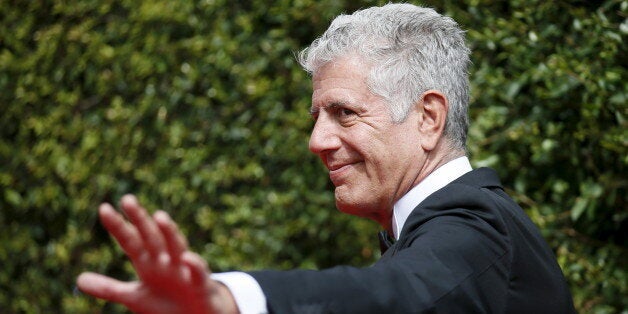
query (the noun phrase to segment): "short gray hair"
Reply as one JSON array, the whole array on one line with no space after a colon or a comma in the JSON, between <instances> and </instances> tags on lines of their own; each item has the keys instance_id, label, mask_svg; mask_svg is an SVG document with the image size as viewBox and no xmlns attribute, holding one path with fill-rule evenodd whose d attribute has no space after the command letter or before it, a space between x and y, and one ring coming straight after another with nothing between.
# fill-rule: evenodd
<instances>
[{"instance_id":1,"label":"short gray hair","mask_svg":"<svg viewBox=\"0 0 628 314\"><path fill-rule=\"evenodd\" d=\"M394 122L399 123L405 120L411 108L425 91L432 89L441 91L448 98L449 108L444 133L453 149L464 149L467 135L469 94L468 71L470 50L466 47L464 33L453 19L441 15L432 9L420 7L409 4L389 4L382 7L375 7L357 11L350 15L341 15L335 18L326 32L298 55L298 60L302 67L311 74L315 73L320 67L331 61L342 57L356 55L373 66L367 80L369 87L372 92L383 97L390 105L391 117Z\"/></svg>"}]
</instances>

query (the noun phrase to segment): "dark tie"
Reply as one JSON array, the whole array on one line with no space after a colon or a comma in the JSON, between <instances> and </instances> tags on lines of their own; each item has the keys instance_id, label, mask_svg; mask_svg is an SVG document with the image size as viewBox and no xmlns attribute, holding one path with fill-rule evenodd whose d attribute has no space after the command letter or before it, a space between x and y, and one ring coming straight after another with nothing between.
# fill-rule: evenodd
<instances>
[{"instance_id":1,"label":"dark tie","mask_svg":"<svg viewBox=\"0 0 628 314\"><path fill-rule=\"evenodd\" d=\"M383 254L393 245L393 241L389 235L388 232L384 230L379 232L378 235L380 247L381 255L385 255Z\"/></svg>"}]
</instances>

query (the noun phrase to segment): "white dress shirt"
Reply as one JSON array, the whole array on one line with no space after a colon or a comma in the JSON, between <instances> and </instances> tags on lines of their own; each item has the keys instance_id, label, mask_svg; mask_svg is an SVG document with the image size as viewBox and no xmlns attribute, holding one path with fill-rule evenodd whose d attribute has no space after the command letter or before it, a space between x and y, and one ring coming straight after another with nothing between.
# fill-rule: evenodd
<instances>
[{"instance_id":1,"label":"white dress shirt","mask_svg":"<svg viewBox=\"0 0 628 314\"><path fill-rule=\"evenodd\" d=\"M463 156L456 159L452 160L438 168L430 174L395 203L393 210L392 228L395 239L398 240L403 226L413 210L417 206L430 195L473 169L467 157Z\"/></svg>"},{"instance_id":2,"label":"white dress shirt","mask_svg":"<svg viewBox=\"0 0 628 314\"><path fill-rule=\"evenodd\" d=\"M469 159L465 156L453 160L435 170L396 202L393 208L392 228L395 239L399 239L400 232L408 217L414 209L419 204L430 195L466 173L472 170ZM241 314L255 314L268 313L265 296L260 286L254 278L247 273L239 272L212 273L211 278L225 284L230 290L233 295L239 310Z\"/></svg>"}]
</instances>

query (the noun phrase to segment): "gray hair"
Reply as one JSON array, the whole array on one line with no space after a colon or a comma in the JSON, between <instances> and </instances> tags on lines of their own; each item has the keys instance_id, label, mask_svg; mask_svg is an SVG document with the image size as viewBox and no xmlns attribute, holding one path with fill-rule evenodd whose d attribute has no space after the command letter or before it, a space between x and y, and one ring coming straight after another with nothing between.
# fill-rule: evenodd
<instances>
[{"instance_id":1,"label":"gray hair","mask_svg":"<svg viewBox=\"0 0 628 314\"><path fill-rule=\"evenodd\" d=\"M357 55L372 66L367 83L372 92L383 97L389 103L392 120L397 123L404 122L411 108L420 98L425 91L432 89L441 91L448 98L449 108L444 131L444 135L453 149L464 149L468 126L467 108L469 100L468 71L470 51L465 44L464 33L453 19L441 15L432 9L419 7L408 4L389 4L382 7L375 7L357 11L350 15L341 15L335 18L326 32L298 55L298 61L305 70L311 74L330 61L346 56Z\"/></svg>"}]
</instances>

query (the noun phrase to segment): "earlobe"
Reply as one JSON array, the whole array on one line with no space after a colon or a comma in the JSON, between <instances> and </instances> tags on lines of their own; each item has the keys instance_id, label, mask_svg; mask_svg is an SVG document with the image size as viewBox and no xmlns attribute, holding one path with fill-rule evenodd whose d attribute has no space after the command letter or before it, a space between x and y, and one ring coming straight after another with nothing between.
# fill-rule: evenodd
<instances>
[{"instance_id":1,"label":"earlobe","mask_svg":"<svg viewBox=\"0 0 628 314\"><path fill-rule=\"evenodd\" d=\"M435 90L429 90L422 94L421 101L419 101L421 116L419 120L419 130L422 135L422 145L424 150L429 151L435 149L443 134L448 110L448 102L446 97L442 92Z\"/></svg>"}]
</instances>

